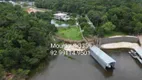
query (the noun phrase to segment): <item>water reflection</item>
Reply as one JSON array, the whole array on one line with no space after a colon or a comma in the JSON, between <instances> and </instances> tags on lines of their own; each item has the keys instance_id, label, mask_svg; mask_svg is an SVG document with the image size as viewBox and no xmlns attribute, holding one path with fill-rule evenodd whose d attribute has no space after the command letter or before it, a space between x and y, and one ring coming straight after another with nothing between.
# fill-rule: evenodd
<instances>
[{"instance_id":1,"label":"water reflection","mask_svg":"<svg viewBox=\"0 0 142 80\"><path fill-rule=\"evenodd\" d=\"M113 69L112 69L108 71L104 70L104 68L100 66L98 62L91 56L90 57L94 60L92 64L94 64L95 68L97 68L102 74L102 76L103 74L105 78L108 78L112 76L113 74Z\"/></svg>"},{"instance_id":2,"label":"water reflection","mask_svg":"<svg viewBox=\"0 0 142 80\"><path fill-rule=\"evenodd\" d=\"M142 64L140 64L140 62L138 60L134 59L134 60L138 66L142 69Z\"/></svg>"}]
</instances>

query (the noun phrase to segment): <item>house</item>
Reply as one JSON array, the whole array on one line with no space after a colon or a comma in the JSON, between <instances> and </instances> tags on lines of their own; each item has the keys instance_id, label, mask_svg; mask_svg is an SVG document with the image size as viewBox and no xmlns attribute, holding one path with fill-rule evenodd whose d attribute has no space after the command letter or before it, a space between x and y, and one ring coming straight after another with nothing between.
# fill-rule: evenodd
<instances>
[{"instance_id":1,"label":"house","mask_svg":"<svg viewBox=\"0 0 142 80\"><path fill-rule=\"evenodd\" d=\"M59 20L63 20L66 21L70 19L70 17L65 13L56 13L55 15L54 13L54 18Z\"/></svg>"},{"instance_id":2,"label":"house","mask_svg":"<svg viewBox=\"0 0 142 80\"><path fill-rule=\"evenodd\" d=\"M29 8L25 11L29 13L29 14L32 13L41 12L45 12L45 10L43 10L35 8Z\"/></svg>"},{"instance_id":3,"label":"house","mask_svg":"<svg viewBox=\"0 0 142 80\"><path fill-rule=\"evenodd\" d=\"M37 11L37 10L33 8L29 8L26 10L29 14L32 13L36 13Z\"/></svg>"}]
</instances>

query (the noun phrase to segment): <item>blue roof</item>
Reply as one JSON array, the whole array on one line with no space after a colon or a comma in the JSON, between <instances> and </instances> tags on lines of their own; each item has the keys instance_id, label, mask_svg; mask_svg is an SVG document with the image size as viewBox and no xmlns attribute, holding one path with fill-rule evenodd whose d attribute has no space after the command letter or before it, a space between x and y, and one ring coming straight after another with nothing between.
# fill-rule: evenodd
<instances>
[{"instance_id":1,"label":"blue roof","mask_svg":"<svg viewBox=\"0 0 142 80\"><path fill-rule=\"evenodd\" d=\"M99 59L100 57L104 62L108 64L112 62L116 62L114 59L109 56L104 52L102 50L95 46L94 46L90 48L98 57L99 55Z\"/></svg>"}]
</instances>

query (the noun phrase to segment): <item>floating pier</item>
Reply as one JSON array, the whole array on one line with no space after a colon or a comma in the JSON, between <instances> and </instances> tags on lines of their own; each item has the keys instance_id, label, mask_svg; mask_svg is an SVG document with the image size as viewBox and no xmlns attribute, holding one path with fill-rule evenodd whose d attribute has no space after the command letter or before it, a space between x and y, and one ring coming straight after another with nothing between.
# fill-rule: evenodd
<instances>
[{"instance_id":1,"label":"floating pier","mask_svg":"<svg viewBox=\"0 0 142 80\"><path fill-rule=\"evenodd\" d=\"M133 50L132 49L129 53L132 57L136 59L142 64L142 48L140 47L134 47Z\"/></svg>"},{"instance_id":2,"label":"floating pier","mask_svg":"<svg viewBox=\"0 0 142 80\"><path fill-rule=\"evenodd\" d=\"M114 69L116 61L112 58L109 56L104 52L102 50L95 46L91 47L90 46L91 56L105 69L105 70L112 69Z\"/></svg>"}]
</instances>

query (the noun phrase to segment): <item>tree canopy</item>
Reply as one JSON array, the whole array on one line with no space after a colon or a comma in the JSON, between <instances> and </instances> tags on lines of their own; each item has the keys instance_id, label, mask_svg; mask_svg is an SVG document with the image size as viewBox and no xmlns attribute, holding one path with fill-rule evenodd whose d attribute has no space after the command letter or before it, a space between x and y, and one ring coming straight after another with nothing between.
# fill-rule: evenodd
<instances>
[{"instance_id":1,"label":"tree canopy","mask_svg":"<svg viewBox=\"0 0 142 80\"><path fill-rule=\"evenodd\" d=\"M117 27L114 30L117 32L122 32L126 34L135 34L142 33L141 27L140 24L142 21L142 2L141 0L107 0L41 0L36 0L36 6L41 8L45 8L60 11L62 11L74 13L81 15L87 14L89 18L93 23L97 28L96 28L96 31L100 29L98 29L99 28L108 22L110 22Z\"/></svg>"},{"instance_id":2,"label":"tree canopy","mask_svg":"<svg viewBox=\"0 0 142 80\"><path fill-rule=\"evenodd\" d=\"M44 60L45 59L49 61L52 57L53 56L49 53L50 49L50 43L54 42L53 41L51 37L57 30L54 25L51 25L50 23L52 15L49 14L52 14L47 12L43 13L35 13L29 14L23 10L20 6L13 6L12 4L6 3L0 3L0 77L5 73L3 72L8 72L19 75L26 75L30 73L33 68L36 68L40 62Z\"/></svg>"}]
</instances>

